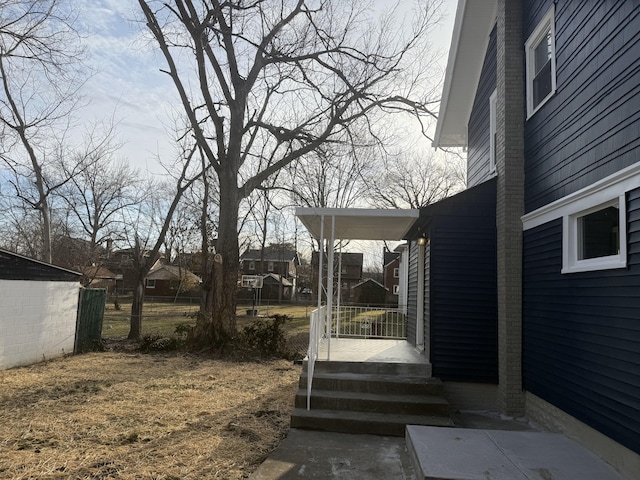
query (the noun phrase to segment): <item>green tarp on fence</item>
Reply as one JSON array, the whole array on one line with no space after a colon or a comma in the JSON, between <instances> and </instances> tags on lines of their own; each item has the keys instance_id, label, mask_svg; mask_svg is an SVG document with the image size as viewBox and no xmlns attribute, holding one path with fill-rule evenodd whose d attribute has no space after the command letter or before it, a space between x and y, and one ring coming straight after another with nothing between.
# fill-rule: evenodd
<instances>
[{"instance_id":1,"label":"green tarp on fence","mask_svg":"<svg viewBox=\"0 0 640 480\"><path fill-rule=\"evenodd\" d=\"M76 337L74 349L74 353L81 353L96 350L100 344L106 299L106 289L83 289L80 290L76 331Z\"/></svg>"}]
</instances>

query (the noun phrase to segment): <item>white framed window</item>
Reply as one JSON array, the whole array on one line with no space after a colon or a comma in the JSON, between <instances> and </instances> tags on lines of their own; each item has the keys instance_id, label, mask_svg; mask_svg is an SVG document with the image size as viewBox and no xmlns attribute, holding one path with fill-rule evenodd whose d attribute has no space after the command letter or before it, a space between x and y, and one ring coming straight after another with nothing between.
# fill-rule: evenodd
<instances>
[{"instance_id":1,"label":"white framed window","mask_svg":"<svg viewBox=\"0 0 640 480\"><path fill-rule=\"evenodd\" d=\"M254 271L255 269L255 263L256 262L252 261L250 262L249 263L249 268L248 266L249 271Z\"/></svg>"},{"instance_id":2,"label":"white framed window","mask_svg":"<svg viewBox=\"0 0 640 480\"><path fill-rule=\"evenodd\" d=\"M154 289L156 285L156 280L154 279L146 279L145 284L146 288L150 289Z\"/></svg>"},{"instance_id":3,"label":"white framed window","mask_svg":"<svg viewBox=\"0 0 640 480\"><path fill-rule=\"evenodd\" d=\"M563 217L563 264L562 273L570 273L599 270L621 268L627 267L626 216L625 193L610 200Z\"/></svg>"},{"instance_id":4,"label":"white framed window","mask_svg":"<svg viewBox=\"0 0 640 480\"><path fill-rule=\"evenodd\" d=\"M393 285L393 294L395 295L399 295L399 289L400 291L399 285Z\"/></svg>"},{"instance_id":5,"label":"white framed window","mask_svg":"<svg viewBox=\"0 0 640 480\"><path fill-rule=\"evenodd\" d=\"M496 171L496 146L497 124L497 90L494 90L489 100L490 124L489 153L489 174L494 174Z\"/></svg>"},{"instance_id":6,"label":"white framed window","mask_svg":"<svg viewBox=\"0 0 640 480\"><path fill-rule=\"evenodd\" d=\"M393 273L393 277L395 278L399 278L399 268L394 268Z\"/></svg>"},{"instance_id":7,"label":"white framed window","mask_svg":"<svg viewBox=\"0 0 640 480\"><path fill-rule=\"evenodd\" d=\"M531 117L556 91L555 33L554 16L554 5L549 10L525 43L526 63L527 118Z\"/></svg>"},{"instance_id":8,"label":"white framed window","mask_svg":"<svg viewBox=\"0 0 640 480\"><path fill-rule=\"evenodd\" d=\"M271 272L274 270L274 263L273 261L269 261L268 264L268 271Z\"/></svg>"}]
</instances>

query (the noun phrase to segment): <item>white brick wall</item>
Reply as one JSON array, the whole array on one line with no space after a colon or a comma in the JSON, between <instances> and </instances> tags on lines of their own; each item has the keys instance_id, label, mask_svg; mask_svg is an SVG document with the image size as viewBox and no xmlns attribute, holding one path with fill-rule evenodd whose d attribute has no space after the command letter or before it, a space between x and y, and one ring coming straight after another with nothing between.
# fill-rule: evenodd
<instances>
[{"instance_id":1,"label":"white brick wall","mask_svg":"<svg viewBox=\"0 0 640 480\"><path fill-rule=\"evenodd\" d=\"M26 281L0 280L0 370L22 365L26 365L68 353L73 353L79 290L80 285L76 282Z\"/></svg>"}]
</instances>

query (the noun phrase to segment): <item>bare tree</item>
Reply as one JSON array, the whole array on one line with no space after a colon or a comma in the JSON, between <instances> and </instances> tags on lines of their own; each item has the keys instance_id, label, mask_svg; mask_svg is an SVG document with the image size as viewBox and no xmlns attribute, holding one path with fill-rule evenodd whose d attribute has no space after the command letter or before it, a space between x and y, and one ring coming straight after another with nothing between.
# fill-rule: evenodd
<instances>
[{"instance_id":1,"label":"bare tree","mask_svg":"<svg viewBox=\"0 0 640 480\"><path fill-rule=\"evenodd\" d=\"M371 147L358 148L351 144L329 144L321 147L297 161L288 169L289 177L289 189L293 204L299 206L325 208L345 208L352 207L368 195L369 188L367 184L381 171Z\"/></svg>"},{"instance_id":2,"label":"bare tree","mask_svg":"<svg viewBox=\"0 0 640 480\"><path fill-rule=\"evenodd\" d=\"M2 128L0 139L0 157L13 175L12 183L16 196L40 214L42 226L42 259L51 262L51 214L49 200L50 193L69 179L51 175L57 169L51 169L51 161L61 161L60 142L60 129L64 131L69 120L69 115L77 103L77 93L81 80L81 63L83 52L79 36L74 29L74 15L67 2L60 0L0 0L0 124ZM19 181L26 178L27 182Z\"/></svg>"},{"instance_id":3,"label":"bare tree","mask_svg":"<svg viewBox=\"0 0 640 480\"><path fill-rule=\"evenodd\" d=\"M465 185L460 166L464 164L459 156L451 155L446 159L438 158L431 152L421 155L415 154L406 156L402 155L391 156L384 163L384 170L371 181L369 203L378 208L419 208L434 203L463 189Z\"/></svg>"},{"instance_id":4,"label":"bare tree","mask_svg":"<svg viewBox=\"0 0 640 480\"><path fill-rule=\"evenodd\" d=\"M235 335L236 284L239 265L238 226L240 202L272 175L295 160L338 138L359 122L367 123L375 112L406 111L434 116L429 107L437 101L418 90L424 69L410 72L409 68L428 56L425 35L438 19L437 0L417 2L413 26L393 31L389 17L376 24L368 22L366 5L356 0L261 0L237 1L203 0L174 0L168 1L138 0L148 28L163 54L167 64L166 72L174 83L196 140L217 175L220 189L220 207L218 251L221 256L222 284L216 287L213 317L198 323L194 336L204 344L215 344ZM409 57L413 50L419 50L420 56Z\"/></svg>"},{"instance_id":5,"label":"bare tree","mask_svg":"<svg viewBox=\"0 0 640 480\"><path fill-rule=\"evenodd\" d=\"M12 192L5 193L0 194L0 211L2 211L2 215L0 215L0 247L34 258L37 258L42 250L41 239L42 239L41 230L42 225L36 211L19 201Z\"/></svg>"},{"instance_id":6,"label":"bare tree","mask_svg":"<svg viewBox=\"0 0 640 480\"><path fill-rule=\"evenodd\" d=\"M131 169L127 161L116 157L119 145L114 136L114 131L112 127L100 132L94 130L89 134L82 149L75 154L74 165L82 164L86 167L77 172L63 171L65 177L70 179L58 192L65 209L70 232L88 241L88 262L93 263L97 261L98 247L110 240L118 240L123 238L124 225L119 214L123 210L134 207L141 202L145 189L140 188L140 175L138 171ZM63 164L63 169L68 167Z\"/></svg>"},{"instance_id":7,"label":"bare tree","mask_svg":"<svg viewBox=\"0 0 640 480\"><path fill-rule=\"evenodd\" d=\"M155 196L139 205L136 212L129 208L125 212L133 215L127 220L131 234L129 240L132 247L132 263L135 273L135 284L131 309L129 339L135 340L140 339L142 332L143 309L145 294L145 280L150 270L158 258L175 213L178 209L183 196L202 175L202 171L193 159L198 147L192 146L184 149L181 155L182 164L178 176L164 186L166 195L162 195L159 187L155 187Z\"/></svg>"}]
</instances>

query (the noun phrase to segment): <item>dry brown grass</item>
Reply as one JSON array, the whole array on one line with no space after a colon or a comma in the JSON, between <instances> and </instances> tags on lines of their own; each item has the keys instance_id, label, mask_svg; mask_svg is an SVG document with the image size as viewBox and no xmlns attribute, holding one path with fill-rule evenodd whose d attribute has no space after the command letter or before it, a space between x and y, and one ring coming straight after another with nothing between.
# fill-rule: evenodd
<instances>
[{"instance_id":1,"label":"dry brown grass","mask_svg":"<svg viewBox=\"0 0 640 480\"><path fill-rule=\"evenodd\" d=\"M253 362L230 362L184 355L146 355L135 353L104 352L82 355L0 372L0 479L155 479L239 479L247 477L279 442L288 429L300 368L287 361Z\"/></svg>"}]
</instances>

